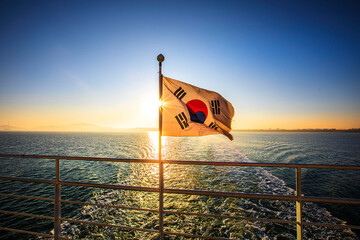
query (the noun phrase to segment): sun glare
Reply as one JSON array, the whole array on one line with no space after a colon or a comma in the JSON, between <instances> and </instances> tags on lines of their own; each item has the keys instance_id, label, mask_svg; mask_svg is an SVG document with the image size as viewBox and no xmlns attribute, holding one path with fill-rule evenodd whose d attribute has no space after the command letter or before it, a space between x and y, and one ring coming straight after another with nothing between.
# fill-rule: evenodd
<instances>
[{"instance_id":1,"label":"sun glare","mask_svg":"<svg viewBox=\"0 0 360 240\"><path fill-rule=\"evenodd\" d=\"M161 107L161 102L155 97L150 97L144 99L141 106L141 113L145 119L153 119L157 117L158 115L160 105Z\"/></svg>"}]
</instances>

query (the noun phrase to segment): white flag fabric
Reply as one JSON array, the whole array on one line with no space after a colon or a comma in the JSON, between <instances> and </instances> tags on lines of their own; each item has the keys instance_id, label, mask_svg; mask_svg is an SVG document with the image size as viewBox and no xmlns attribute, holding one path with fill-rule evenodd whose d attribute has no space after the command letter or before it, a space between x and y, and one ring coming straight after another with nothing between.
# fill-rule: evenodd
<instances>
[{"instance_id":1,"label":"white flag fabric","mask_svg":"<svg viewBox=\"0 0 360 240\"><path fill-rule=\"evenodd\" d=\"M162 129L162 136L200 136L214 134L223 134L233 141L233 136L229 133L231 129L231 122L234 115L234 109L230 102L229 102L218 93L200 88L180 81L169 78L163 76L163 96L162 100L163 106Z\"/></svg>"}]
</instances>

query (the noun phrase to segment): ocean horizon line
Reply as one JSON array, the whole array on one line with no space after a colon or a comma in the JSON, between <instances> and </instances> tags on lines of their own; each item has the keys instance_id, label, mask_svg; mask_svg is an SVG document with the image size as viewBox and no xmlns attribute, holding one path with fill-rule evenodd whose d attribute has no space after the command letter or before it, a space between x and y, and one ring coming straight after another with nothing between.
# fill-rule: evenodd
<instances>
[{"instance_id":1,"label":"ocean horizon line","mask_svg":"<svg viewBox=\"0 0 360 240\"><path fill-rule=\"evenodd\" d=\"M120 128L106 127L90 124L72 124L74 125L56 126L47 126L32 128L26 128L18 127L7 125L0 125L0 132L90 132L88 133L97 132L99 133L104 132L135 132L154 131L158 131L158 128L145 127L125 128ZM344 129L330 128L305 128L293 129L271 128L262 128L258 129L232 129L231 132L352 132L360 132L360 128L348 128Z\"/></svg>"}]
</instances>

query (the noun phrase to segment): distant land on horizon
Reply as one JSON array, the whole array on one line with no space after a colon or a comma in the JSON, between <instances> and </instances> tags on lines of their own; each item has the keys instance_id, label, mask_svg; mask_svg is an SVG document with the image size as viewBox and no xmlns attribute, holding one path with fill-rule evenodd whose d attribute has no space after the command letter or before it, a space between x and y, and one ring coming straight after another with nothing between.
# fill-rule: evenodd
<instances>
[{"instance_id":1,"label":"distant land on horizon","mask_svg":"<svg viewBox=\"0 0 360 240\"><path fill-rule=\"evenodd\" d=\"M316 129L233 129L232 132L360 132L360 128L344 129L320 129L314 128Z\"/></svg>"},{"instance_id":2,"label":"distant land on horizon","mask_svg":"<svg viewBox=\"0 0 360 240\"><path fill-rule=\"evenodd\" d=\"M55 126L42 126L34 128L25 128L8 125L0 125L0 131L18 131L39 132L114 132L135 131L157 131L157 128L126 128L120 129L122 128L116 128L100 126L94 124L82 123L76 123L78 124L74 124Z\"/></svg>"},{"instance_id":3,"label":"distant land on horizon","mask_svg":"<svg viewBox=\"0 0 360 240\"><path fill-rule=\"evenodd\" d=\"M44 126L33 128L24 128L8 125L0 125L0 131L9 131L9 132L13 131L36 132L130 132L137 131L135 132L146 131L158 131L158 128L148 128L144 127L132 128L116 128L100 126L93 124L83 123L74 124L57 126ZM282 129L277 128L273 129L233 129L232 132L360 132L360 128L344 129L316 129L318 128L310 129Z\"/></svg>"}]
</instances>

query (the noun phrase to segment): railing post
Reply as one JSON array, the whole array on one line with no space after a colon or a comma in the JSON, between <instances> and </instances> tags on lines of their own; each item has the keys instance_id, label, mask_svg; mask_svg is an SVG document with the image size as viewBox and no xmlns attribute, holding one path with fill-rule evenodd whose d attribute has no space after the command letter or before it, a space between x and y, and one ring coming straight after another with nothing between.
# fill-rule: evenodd
<instances>
[{"instance_id":1,"label":"railing post","mask_svg":"<svg viewBox=\"0 0 360 240\"><path fill-rule=\"evenodd\" d=\"M61 225L60 221L61 213L61 201L60 203L61 197L61 186L59 182L60 180L59 160L57 157L56 162L56 181L54 195L54 239L56 240L60 239L61 231Z\"/></svg>"},{"instance_id":2,"label":"railing post","mask_svg":"<svg viewBox=\"0 0 360 240\"><path fill-rule=\"evenodd\" d=\"M302 240L303 238L303 231L302 212L302 203L301 199L297 201L296 202L296 217L297 225L296 223L297 229L297 240ZM296 170L296 195L297 197L301 198L301 167L297 167Z\"/></svg>"}]
</instances>

